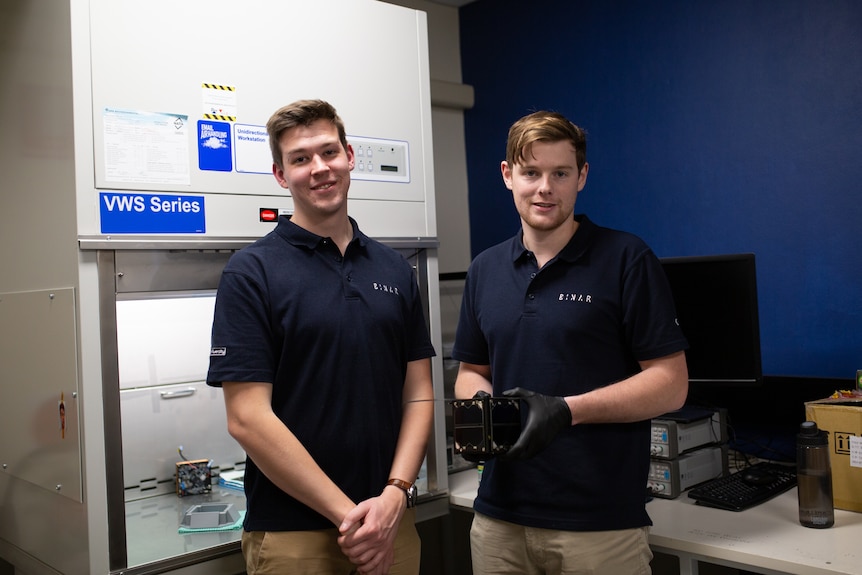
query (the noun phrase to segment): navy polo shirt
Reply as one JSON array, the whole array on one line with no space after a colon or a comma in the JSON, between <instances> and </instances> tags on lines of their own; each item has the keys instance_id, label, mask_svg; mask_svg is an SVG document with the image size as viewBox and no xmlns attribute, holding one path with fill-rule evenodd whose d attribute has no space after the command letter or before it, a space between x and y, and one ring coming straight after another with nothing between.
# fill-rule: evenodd
<instances>
[{"instance_id":1,"label":"navy polo shirt","mask_svg":"<svg viewBox=\"0 0 862 575\"><path fill-rule=\"evenodd\" d=\"M585 216L576 216L581 225L567 246L539 271L535 257L524 248L520 234L476 256L468 271L452 357L458 360L491 367L494 396L518 386L549 395L564 396L582 393L626 378L640 371L638 361L659 358L685 349L688 345L676 322L673 300L661 263L643 241L631 234L597 226ZM509 462L493 459L486 463L474 508L481 513L517 524L561 530L605 530L638 527L651 524L644 505L649 465L650 421L625 424L584 424L565 429L546 450L530 460Z\"/></svg>"},{"instance_id":2,"label":"navy polo shirt","mask_svg":"<svg viewBox=\"0 0 862 575\"><path fill-rule=\"evenodd\" d=\"M354 236L342 257L333 240L310 233L283 216L274 231L232 256L222 274L215 306L208 385L218 386L225 381L273 383L272 410L300 440L327 475L355 502L378 495L387 480L396 447L402 413L402 394L408 362L433 356L415 274L410 264L398 252L364 235L351 218ZM307 530L333 527L330 521L294 499L270 482L249 458L244 479L248 507L245 530Z\"/></svg>"}]
</instances>

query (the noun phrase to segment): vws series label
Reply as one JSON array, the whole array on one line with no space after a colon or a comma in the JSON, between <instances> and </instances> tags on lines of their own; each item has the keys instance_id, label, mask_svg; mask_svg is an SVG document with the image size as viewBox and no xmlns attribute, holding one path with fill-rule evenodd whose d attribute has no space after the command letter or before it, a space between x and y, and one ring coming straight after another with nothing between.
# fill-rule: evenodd
<instances>
[{"instance_id":1,"label":"vws series label","mask_svg":"<svg viewBox=\"0 0 862 575\"><path fill-rule=\"evenodd\" d=\"M202 234L206 232L205 211L205 197L190 195L100 192L100 228L102 234L133 233L137 234L160 233L183 233Z\"/></svg>"}]
</instances>

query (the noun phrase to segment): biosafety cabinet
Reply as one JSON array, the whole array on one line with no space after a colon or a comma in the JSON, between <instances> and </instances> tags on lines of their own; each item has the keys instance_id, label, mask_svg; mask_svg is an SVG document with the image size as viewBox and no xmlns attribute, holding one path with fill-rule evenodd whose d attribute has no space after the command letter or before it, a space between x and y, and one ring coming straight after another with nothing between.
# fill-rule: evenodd
<instances>
[{"instance_id":1,"label":"biosafety cabinet","mask_svg":"<svg viewBox=\"0 0 862 575\"><path fill-rule=\"evenodd\" d=\"M277 217L292 212L292 200L273 180L265 123L274 109L303 97L330 100L344 120L356 160L348 210L366 233L398 249L417 269L435 349L441 353L426 14L373 0L288 1L166 0L89 0L53 1L5 0L0 8L0 176L0 523L0 557L22 574L242 573L238 531L218 528L204 531L186 521L192 508L244 511L243 492L219 484L220 474L241 471L245 455L226 432L222 391L205 385L213 301L220 273L230 255L271 230ZM447 512L443 402L435 402L435 425L421 479L420 520ZM177 492L179 470L211 473L211 490ZM442 400L442 353L433 362L435 395ZM200 467L176 467L188 459Z\"/></svg>"}]
</instances>

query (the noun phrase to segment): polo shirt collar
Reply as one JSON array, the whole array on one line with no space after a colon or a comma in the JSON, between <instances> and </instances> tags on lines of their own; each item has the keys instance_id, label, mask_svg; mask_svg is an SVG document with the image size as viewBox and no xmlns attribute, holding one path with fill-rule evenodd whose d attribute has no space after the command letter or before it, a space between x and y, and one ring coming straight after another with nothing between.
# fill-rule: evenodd
<instances>
[{"instance_id":1,"label":"polo shirt collar","mask_svg":"<svg viewBox=\"0 0 862 575\"><path fill-rule=\"evenodd\" d=\"M288 216L280 216L275 231L282 237L290 243L298 247L302 247L312 250L317 249L321 243L325 238L311 232L303 228L292 222ZM353 218L348 216L350 222L353 229L353 238L350 243L357 242L360 247L365 247L369 239L359 228L357 223Z\"/></svg>"},{"instance_id":2,"label":"polo shirt collar","mask_svg":"<svg viewBox=\"0 0 862 575\"><path fill-rule=\"evenodd\" d=\"M574 219L580 223L578 229L568 243L560 252L556 257L571 262L577 260L586 250L594 235L597 227L585 214L575 214ZM523 229L521 229L513 239L512 244L512 261L516 262L522 258L527 258L529 252L525 247L523 241Z\"/></svg>"}]
</instances>

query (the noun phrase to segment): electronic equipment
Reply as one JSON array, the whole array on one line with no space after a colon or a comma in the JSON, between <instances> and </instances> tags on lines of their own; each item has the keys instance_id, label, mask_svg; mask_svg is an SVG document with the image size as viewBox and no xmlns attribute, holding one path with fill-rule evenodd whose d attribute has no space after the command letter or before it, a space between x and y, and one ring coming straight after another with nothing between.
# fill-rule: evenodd
<instances>
[{"instance_id":1,"label":"electronic equipment","mask_svg":"<svg viewBox=\"0 0 862 575\"><path fill-rule=\"evenodd\" d=\"M754 253L721 255L662 258L661 262L672 291L680 326L689 343L686 355L690 382L695 385L759 385L762 381L761 352L755 258Z\"/></svg>"},{"instance_id":2,"label":"electronic equipment","mask_svg":"<svg viewBox=\"0 0 862 575\"><path fill-rule=\"evenodd\" d=\"M654 458L673 459L683 453L703 446L727 442L727 414L725 409L700 409L687 406L677 411L668 413L651 421L651 437L650 456Z\"/></svg>"},{"instance_id":3,"label":"electronic equipment","mask_svg":"<svg viewBox=\"0 0 862 575\"><path fill-rule=\"evenodd\" d=\"M705 447L692 451L670 460L660 459L651 459L647 489L650 494L656 497L671 499L678 497L683 491L693 486L727 474L727 445Z\"/></svg>"},{"instance_id":4,"label":"electronic equipment","mask_svg":"<svg viewBox=\"0 0 862 575\"><path fill-rule=\"evenodd\" d=\"M182 497L188 495L197 495L211 492L212 482L211 460L201 459L198 460L189 460L176 463L176 491L178 496Z\"/></svg>"},{"instance_id":5,"label":"electronic equipment","mask_svg":"<svg viewBox=\"0 0 862 575\"><path fill-rule=\"evenodd\" d=\"M687 494L698 504L733 511L742 511L772 498L794 487L797 483L796 468L792 465L784 465L772 462L759 462L729 476L718 478L693 489Z\"/></svg>"},{"instance_id":6,"label":"electronic equipment","mask_svg":"<svg viewBox=\"0 0 862 575\"><path fill-rule=\"evenodd\" d=\"M485 396L466 400L453 400L453 452L468 457L488 457L506 452L517 440L521 432L520 399Z\"/></svg>"}]
</instances>

